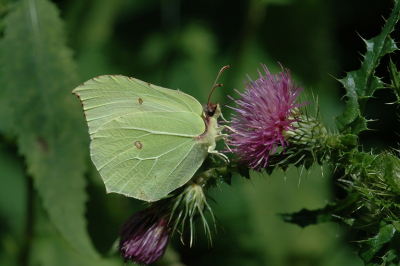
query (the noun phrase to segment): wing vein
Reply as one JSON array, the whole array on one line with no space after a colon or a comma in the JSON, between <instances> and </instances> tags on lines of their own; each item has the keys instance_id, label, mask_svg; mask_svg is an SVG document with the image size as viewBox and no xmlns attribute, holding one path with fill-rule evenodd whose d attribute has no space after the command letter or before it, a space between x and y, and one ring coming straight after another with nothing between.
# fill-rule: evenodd
<instances>
[{"instance_id":1,"label":"wing vein","mask_svg":"<svg viewBox=\"0 0 400 266\"><path fill-rule=\"evenodd\" d=\"M191 148L187 150L189 151L184 155L180 161L171 171L158 187L154 193L153 194L154 196L157 192L162 186L165 182L178 167L186 158L190 152L191 152L193 148L195 143L190 147Z\"/></svg>"}]
</instances>

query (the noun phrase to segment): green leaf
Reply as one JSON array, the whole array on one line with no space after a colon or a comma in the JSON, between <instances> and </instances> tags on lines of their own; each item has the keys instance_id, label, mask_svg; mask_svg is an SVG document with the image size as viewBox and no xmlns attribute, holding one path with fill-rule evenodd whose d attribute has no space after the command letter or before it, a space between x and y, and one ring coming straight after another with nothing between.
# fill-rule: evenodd
<instances>
[{"instance_id":1,"label":"green leaf","mask_svg":"<svg viewBox=\"0 0 400 266\"><path fill-rule=\"evenodd\" d=\"M294 213L279 214L282 220L286 222L293 223L298 225L303 228L310 225L326 222L332 221L343 222L349 226L353 225L354 219L348 215L357 208L357 203L359 199L359 195L355 193L351 193L346 198L340 201L332 203L328 203L325 207L321 209L313 210L302 209L301 211Z\"/></svg>"},{"instance_id":2,"label":"green leaf","mask_svg":"<svg viewBox=\"0 0 400 266\"><path fill-rule=\"evenodd\" d=\"M393 196L397 196L400 195L400 178L399 174L400 166L400 160L397 156L396 154L387 154L387 156L384 156L385 163L385 167L381 170L384 170L384 176L386 183L392 191ZM385 190L390 190L387 188L385 188Z\"/></svg>"},{"instance_id":3,"label":"green leaf","mask_svg":"<svg viewBox=\"0 0 400 266\"><path fill-rule=\"evenodd\" d=\"M23 255L23 249L25 238L24 232L25 232L27 217L27 179L23 170L24 168L23 164L16 155L9 151L8 146L0 144L0 226L0 240L2 244L2 248L0 252L0 265L17 265L17 263ZM5 257L16 262L16 264L11 264L11 262L4 263Z\"/></svg>"},{"instance_id":4,"label":"green leaf","mask_svg":"<svg viewBox=\"0 0 400 266\"><path fill-rule=\"evenodd\" d=\"M397 266L400 261L400 237L398 229L398 222L393 223L389 221L383 220L380 225L379 233L373 237L363 241L360 241L359 244L361 248L358 252L359 256L363 259L366 265L378 265L376 264L384 265L390 255L391 257L395 256L391 260L392 263L396 263Z\"/></svg>"},{"instance_id":5,"label":"green leaf","mask_svg":"<svg viewBox=\"0 0 400 266\"><path fill-rule=\"evenodd\" d=\"M216 176L215 181L218 178L224 182L229 185L232 185L232 179L233 175L232 171L228 171L224 172L222 171L218 171L218 167L216 170ZM227 168L229 169L229 165Z\"/></svg>"},{"instance_id":6,"label":"green leaf","mask_svg":"<svg viewBox=\"0 0 400 266\"><path fill-rule=\"evenodd\" d=\"M58 233L56 229L50 221L47 216L38 204L34 204L35 216L33 235L30 246L29 265L55 266L53 265L62 266L114 266L121 265L121 261L118 257L110 258L99 258L101 257L94 258L76 250L69 245ZM34 203L38 202L37 198L34 197Z\"/></svg>"},{"instance_id":7,"label":"green leaf","mask_svg":"<svg viewBox=\"0 0 400 266\"><path fill-rule=\"evenodd\" d=\"M398 72L396 67L392 60L390 60L390 66L389 71L391 79L391 87L393 90L397 98L397 99L396 103L400 103L400 73Z\"/></svg>"},{"instance_id":8,"label":"green leaf","mask_svg":"<svg viewBox=\"0 0 400 266\"><path fill-rule=\"evenodd\" d=\"M4 88L0 88L0 132L3 136L7 136L11 135L11 126L13 122L11 116L9 115L9 111L12 107L12 102L7 99L7 96L6 91ZM4 23L3 19L5 15L8 11L10 5L9 1L0 1L0 34L4 34ZM2 56L3 52L4 51L0 50L0 57ZM6 67L4 66L0 66L1 67Z\"/></svg>"},{"instance_id":9,"label":"green leaf","mask_svg":"<svg viewBox=\"0 0 400 266\"><path fill-rule=\"evenodd\" d=\"M379 78L374 75L376 67L379 65L381 58L385 55L393 52L398 49L395 42L389 35L393 31L396 24L399 19L400 2L397 2L385 26L379 35L369 40L364 40L365 42L367 51L364 57L364 59L359 70L349 72L346 77L340 80L346 90L347 104L343 113L336 118L336 123L340 132L345 132L357 135L360 132L367 129L367 122L363 115L363 113L367 100L373 96L374 92L378 89L383 88L383 83Z\"/></svg>"},{"instance_id":10,"label":"green leaf","mask_svg":"<svg viewBox=\"0 0 400 266\"><path fill-rule=\"evenodd\" d=\"M243 177L249 180L250 180L250 169L247 167L241 165L237 165L237 172Z\"/></svg>"},{"instance_id":11,"label":"green leaf","mask_svg":"<svg viewBox=\"0 0 400 266\"><path fill-rule=\"evenodd\" d=\"M16 136L20 154L25 157L28 171L32 178L51 221L69 244L74 246L78 252L94 257L98 256L91 243L86 228L86 224L84 216L86 198L84 173L86 169L88 139L83 117L79 110L79 105L70 92L78 82L71 52L65 45L62 23L55 5L46 0L24 0L16 2L12 9L4 21L5 29L4 39L0 43L1 66L0 77L1 84L5 91L10 108L7 112L13 122L9 125Z\"/></svg>"}]
</instances>

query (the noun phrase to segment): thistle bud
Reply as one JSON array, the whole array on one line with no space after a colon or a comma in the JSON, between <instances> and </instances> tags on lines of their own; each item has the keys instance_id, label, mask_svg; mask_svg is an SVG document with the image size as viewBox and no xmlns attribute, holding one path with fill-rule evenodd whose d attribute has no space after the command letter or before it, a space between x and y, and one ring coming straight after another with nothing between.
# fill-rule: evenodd
<instances>
[{"instance_id":1,"label":"thistle bud","mask_svg":"<svg viewBox=\"0 0 400 266\"><path fill-rule=\"evenodd\" d=\"M124 257L125 262L129 260L137 264L149 264L155 261L163 255L167 247L168 241L173 232L179 228L182 235L187 231L190 231L190 246L192 246L195 232L195 220L199 217L201 217L206 234L211 238L210 230L203 211L208 210L215 222L211 209L206 200L206 196L202 186L190 180L187 185L165 199L160 200L151 204L149 208L143 210L136 213L126 220L122 227L119 245L120 254Z\"/></svg>"},{"instance_id":2,"label":"thistle bud","mask_svg":"<svg viewBox=\"0 0 400 266\"><path fill-rule=\"evenodd\" d=\"M325 148L325 142L327 141L328 135L327 131L320 121L312 117L301 114L297 116L295 121L292 124L292 128L286 131L282 132L282 134L288 142L307 150L312 150L316 151Z\"/></svg>"},{"instance_id":3,"label":"thistle bud","mask_svg":"<svg viewBox=\"0 0 400 266\"><path fill-rule=\"evenodd\" d=\"M125 262L129 260L137 264L150 264L162 256L166 249L168 242L171 229L168 224L168 218L166 217L159 216L159 214L155 213L153 208L149 208L134 214L124 223L121 231L120 246L120 253L124 258Z\"/></svg>"}]
</instances>

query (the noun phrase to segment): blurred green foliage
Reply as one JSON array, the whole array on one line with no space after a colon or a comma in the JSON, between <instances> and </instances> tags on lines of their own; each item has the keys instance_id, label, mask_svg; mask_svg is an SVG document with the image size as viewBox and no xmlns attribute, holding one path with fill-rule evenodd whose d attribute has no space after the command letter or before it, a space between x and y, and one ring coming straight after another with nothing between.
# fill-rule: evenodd
<instances>
[{"instance_id":1,"label":"blurred green foliage","mask_svg":"<svg viewBox=\"0 0 400 266\"><path fill-rule=\"evenodd\" d=\"M124 265L114 250L121 223L134 212L144 207L141 202L114 194L106 195L102 181L90 162L88 150L89 140L79 102L71 93L72 89L92 77L105 74L122 74L174 89L179 89L205 102L218 71L224 65L231 65L219 81L225 85L213 94L213 101L228 102L227 95L236 96L232 89L242 90L246 74L255 79L260 62L265 63L273 73L279 69L278 61L291 71L297 83L301 81L308 94L318 95L324 122L335 131L333 118L342 112L344 105L340 100L344 92L336 78L360 66L360 53L365 51L364 44L357 34L367 39L377 35L392 6L392 1L385 1L243 0L239 1L119 0L61 0L52 2L48 0L1 0L0 5L0 62L0 265ZM363 265L354 252L358 247L349 244L352 238L345 229L330 223L301 228L295 225L284 223L276 214L323 207L330 200L342 197L341 190L334 184L335 176L323 176L318 168L308 174L292 169L285 173L275 173L271 176L254 174L251 182L238 177L234 178L232 187L224 185L210 194L218 204L211 204L219 223L211 248L200 230L194 248L183 246L176 234L165 256L157 265L328 265ZM380 102L372 102L366 112L368 119L380 119L369 126L380 131L363 133L360 139L366 149L396 146L395 127L387 120L396 121L395 109L375 108ZM379 101L394 102L395 97L389 93L380 95ZM229 119L229 109L225 108L224 112Z\"/></svg>"}]
</instances>

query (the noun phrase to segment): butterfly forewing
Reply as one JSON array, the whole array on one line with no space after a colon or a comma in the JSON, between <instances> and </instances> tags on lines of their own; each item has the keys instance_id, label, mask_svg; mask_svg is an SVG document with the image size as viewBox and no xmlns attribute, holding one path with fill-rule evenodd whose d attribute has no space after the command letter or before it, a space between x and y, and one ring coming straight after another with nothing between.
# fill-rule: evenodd
<instances>
[{"instance_id":1,"label":"butterfly forewing","mask_svg":"<svg viewBox=\"0 0 400 266\"><path fill-rule=\"evenodd\" d=\"M172 191L189 181L203 162L208 153L208 147L196 141L196 137L204 133L206 129L202 116L202 107L198 101L185 93L160 87L132 78L121 76L100 76L84 83L73 91L81 99L92 140L91 147L91 157L102 177L108 192L115 192L146 201L154 201L166 196Z\"/></svg>"},{"instance_id":2,"label":"butterfly forewing","mask_svg":"<svg viewBox=\"0 0 400 266\"><path fill-rule=\"evenodd\" d=\"M132 78L116 75L111 76L100 76L90 80L75 89L73 92L78 95L82 102L89 128L89 133L94 134L102 126L106 123L116 118L130 113L154 111L181 111L192 112L201 115L203 110L201 104L193 97L182 92L161 87Z\"/></svg>"}]
</instances>

